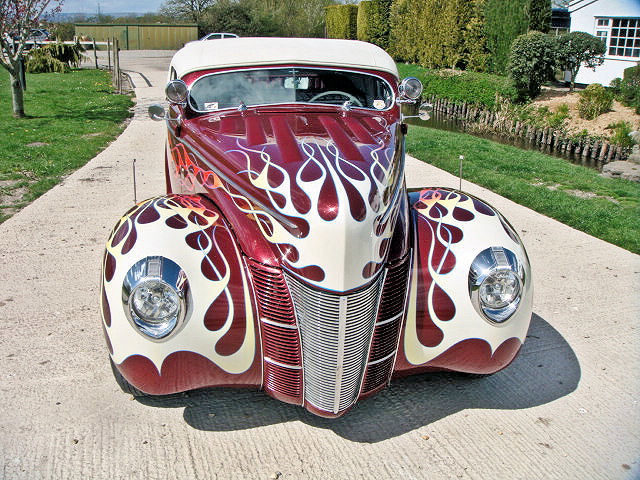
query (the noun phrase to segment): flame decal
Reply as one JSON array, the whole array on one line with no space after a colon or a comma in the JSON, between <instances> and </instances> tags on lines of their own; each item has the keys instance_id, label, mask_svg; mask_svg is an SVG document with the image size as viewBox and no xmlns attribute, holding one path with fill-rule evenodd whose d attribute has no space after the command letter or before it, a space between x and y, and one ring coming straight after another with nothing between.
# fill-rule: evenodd
<instances>
[{"instance_id":1,"label":"flame decal","mask_svg":"<svg viewBox=\"0 0 640 480\"><path fill-rule=\"evenodd\" d=\"M104 286L107 298L111 299L110 324L105 320L105 328L113 349L113 360L119 364L130 356L139 355L150 359L159 371L166 357L177 351L190 351L207 358L228 373L239 374L249 369L255 357L255 340L254 323L248 283L244 270L241 255L230 232L218 213L206 207L200 196L170 195L144 201L129 211L117 224L106 246L105 267ZM136 332L127 319L120 300L123 279L130 267L141 258L156 255L170 258L183 268L186 274L192 298L192 307L181 331L162 342L151 342ZM231 286L235 287L235 301L232 297ZM118 302L120 306L114 309L114 302Z\"/></svg>"},{"instance_id":2,"label":"flame decal","mask_svg":"<svg viewBox=\"0 0 640 480\"><path fill-rule=\"evenodd\" d=\"M469 268L476 255L485 248L495 245L503 245L526 259L522 246L502 225L501 216L485 203L459 192L442 189L423 189L413 205L415 221L415 250L409 296L409 302L403 344L406 358L411 365L424 365L442 355L455 345L473 338L485 340L492 352L509 339L514 338L523 341L530 321L511 321L498 328L492 326L478 315L471 304L466 286ZM531 294L523 298L520 315L530 315Z\"/></svg>"}]
</instances>

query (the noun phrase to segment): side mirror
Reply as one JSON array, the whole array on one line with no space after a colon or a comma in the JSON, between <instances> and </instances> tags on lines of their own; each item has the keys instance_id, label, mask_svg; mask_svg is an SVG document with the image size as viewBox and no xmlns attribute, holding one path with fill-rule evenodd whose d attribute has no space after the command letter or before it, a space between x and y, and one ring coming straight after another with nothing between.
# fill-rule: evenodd
<instances>
[{"instance_id":1,"label":"side mirror","mask_svg":"<svg viewBox=\"0 0 640 480\"><path fill-rule=\"evenodd\" d=\"M153 104L148 108L148 112L149 116L152 120L158 121L165 120L166 116L165 110L163 106L159 104Z\"/></svg>"},{"instance_id":2,"label":"side mirror","mask_svg":"<svg viewBox=\"0 0 640 480\"><path fill-rule=\"evenodd\" d=\"M411 103L416 101L422 95L423 86L420 80L414 77L407 77L399 84L398 89L399 94L397 101L399 103Z\"/></svg>"},{"instance_id":3,"label":"side mirror","mask_svg":"<svg viewBox=\"0 0 640 480\"><path fill-rule=\"evenodd\" d=\"M166 97L169 102L176 104L184 104L187 98L188 94L188 88L186 84L182 80L176 79L170 81L167 85L165 89Z\"/></svg>"},{"instance_id":4,"label":"side mirror","mask_svg":"<svg viewBox=\"0 0 640 480\"><path fill-rule=\"evenodd\" d=\"M430 119L431 117L431 113L433 109L433 105L425 102L420 105L418 113L418 118L419 116L420 120L426 121Z\"/></svg>"},{"instance_id":5,"label":"side mirror","mask_svg":"<svg viewBox=\"0 0 640 480\"><path fill-rule=\"evenodd\" d=\"M433 109L433 105L425 102L421 104L418 110L418 115L402 115L402 121L413 118L418 118L423 121L428 121L431 117L431 112Z\"/></svg>"}]
</instances>

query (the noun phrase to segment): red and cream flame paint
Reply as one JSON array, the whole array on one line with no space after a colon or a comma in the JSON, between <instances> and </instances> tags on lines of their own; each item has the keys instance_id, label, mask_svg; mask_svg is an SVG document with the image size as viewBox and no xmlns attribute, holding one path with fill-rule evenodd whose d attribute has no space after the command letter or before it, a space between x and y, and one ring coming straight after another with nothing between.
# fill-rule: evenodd
<instances>
[{"instance_id":1,"label":"red and cream flame paint","mask_svg":"<svg viewBox=\"0 0 640 480\"><path fill-rule=\"evenodd\" d=\"M253 386L280 400L300 405L319 415L334 417L344 414L357 400L383 389L396 376L439 370L492 374L510 364L524 341L530 320L532 289L527 281L520 306L510 320L496 326L482 317L471 303L468 286L469 269L475 257L486 248L498 246L514 252L530 278L529 262L520 240L502 216L486 203L463 193L443 188L428 188L407 192L404 181L404 136L398 107L380 111L305 104L261 107L196 114L171 106L170 116L184 115L183 123L169 122L165 165L167 194L138 203L120 219L108 240L104 257L101 304L105 334L112 360L126 381L146 394L159 395L212 386ZM148 256L163 256L181 267L189 284L189 304L183 326L163 340L152 340L141 334L127 317L122 301L122 286L130 267ZM357 337L363 346L355 360L355 395L346 407L324 408L311 397L318 377L310 368L323 368L327 386L338 398L346 389L337 358L345 352L319 352L311 342L323 342L312 323L342 317L342 311L328 312L328 305L345 305L374 284L379 286L369 316L356 331L336 329L327 328L327 335L342 335L342 345ZM398 79L378 72L396 87Z\"/></svg>"}]
</instances>

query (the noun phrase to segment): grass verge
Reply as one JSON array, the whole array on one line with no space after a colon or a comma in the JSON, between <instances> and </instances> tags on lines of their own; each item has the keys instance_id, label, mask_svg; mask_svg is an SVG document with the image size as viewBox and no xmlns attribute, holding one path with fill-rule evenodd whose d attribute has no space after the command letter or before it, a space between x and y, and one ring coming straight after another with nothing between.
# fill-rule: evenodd
<instances>
[{"instance_id":1,"label":"grass verge","mask_svg":"<svg viewBox=\"0 0 640 480\"><path fill-rule=\"evenodd\" d=\"M0 72L0 124L4 127L0 139L0 223L57 184L65 176L85 164L101 150L123 130L123 122L130 114L129 110L133 103L128 95L113 95L109 73L98 70L74 70L66 74L50 73L27 75L27 88L24 99L27 118L19 119L12 118L11 97L8 73L3 68Z\"/></svg>"},{"instance_id":2,"label":"grass verge","mask_svg":"<svg viewBox=\"0 0 640 480\"><path fill-rule=\"evenodd\" d=\"M440 98L444 98L461 103L466 102L492 109L496 108L496 95L513 101L517 97L517 93L508 77L490 74L467 71L435 70L430 70L419 65L398 63L398 69L401 78L412 76L420 79L424 87L424 95L435 95Z\"/></svg>"},{"instance_id":3,"label":"grass verge","mask_svg":"<svg viewBox=\"0 0 640 480\"><path fill-rule=\"evenodd\" d=\"M625 180L602 178L595 170L572 164L564 160L537 152L524 150L464 134L411 126L406 143L408 153L423 161L454 174L458 173L459 155L464 155L464 178L489 189L503 196L572 227L636 253L640 253L640 184Z\"/></svg>"}]
</instances>

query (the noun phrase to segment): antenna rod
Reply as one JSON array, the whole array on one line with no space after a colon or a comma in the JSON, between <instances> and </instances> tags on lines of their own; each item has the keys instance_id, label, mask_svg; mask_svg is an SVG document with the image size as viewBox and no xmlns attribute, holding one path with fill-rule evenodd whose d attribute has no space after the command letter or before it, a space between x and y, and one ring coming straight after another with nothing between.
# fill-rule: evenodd
<instances>
[{"instance_id":1,"label":"antenna rod","mask_svg":"<svg viewBox=\"0 0 640 480\"><path fill-rule=\"evenodd\" d=\"M459 191L462 192L462 181L463 163L464 157L463 155L459 155Z\"/></svg>"},{"instance_id":2,"label":"antenna rod","mask_svg":"<svg viewBox=\"0 0 640 480\"><path fill-rule=\"evenodd\" d=\"M133 178L134 196L134 204L137 204L137 193L136 174L136 160L134 157L132 165L133 169Z\"/></svg>"}]
</instances>

